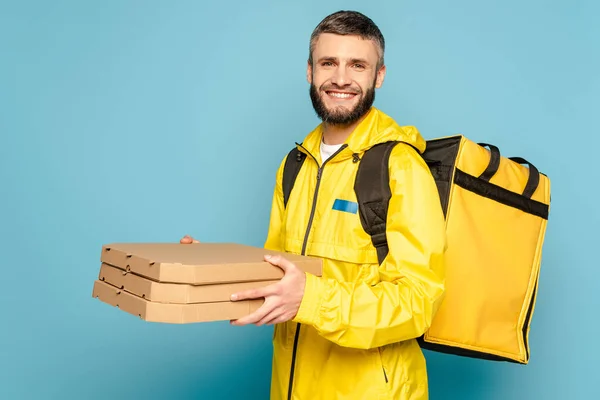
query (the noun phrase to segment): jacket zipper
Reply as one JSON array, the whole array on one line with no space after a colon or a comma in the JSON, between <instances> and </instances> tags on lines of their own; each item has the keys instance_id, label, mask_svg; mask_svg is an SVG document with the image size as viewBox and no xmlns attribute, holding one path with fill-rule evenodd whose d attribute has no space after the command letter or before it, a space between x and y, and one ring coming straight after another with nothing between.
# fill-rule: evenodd
<instances>
[{"instance_id":1,"label":"jacket zipper","mask_svg":"<svg viewBox=\"0 0 600 400\"><path fill-rule=\"evenodd\" d=\"M317 175L317 181L313 198L309 219L306 230L301 253L302 255L306 255L306 249L309 235L316 209L318 195L323 169L326 163L340 152L348 146L344 144L334 153L318 168ZM297 324L294 340L291 365L288 393L288 400L292 399L293 381L294 377L296 356L299 337L300 329L300 324ZM298 145L309 155L313 158L318 165L317 159L305 148L301 145Z\"/></svg>"}]
</instances>

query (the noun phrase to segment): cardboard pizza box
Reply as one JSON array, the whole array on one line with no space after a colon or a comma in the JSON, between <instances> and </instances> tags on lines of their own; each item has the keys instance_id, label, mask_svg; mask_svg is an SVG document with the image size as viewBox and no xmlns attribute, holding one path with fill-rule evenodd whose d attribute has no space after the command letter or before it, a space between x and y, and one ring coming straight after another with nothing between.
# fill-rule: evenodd
<instances>
[{"instance_id":1,"label":"cardboard pizza box","mask_svg":"<svg viewBox=\"0 0 600 400\"><path fill-rule=\"evenodd\" d=\"M100 261L161 283L182 283L194 285L217 284L244 282L278 280L285 275L282 269L263 260L266 254L274 255L279 254L295 264L299 269L317 276L322 276L322 262L320 258L304 256L287 253L269 251L262 248L232 243L198 243L190 244L168 243L111 243L103 246Z\"/></svg>"},{"instance_id":2,"label":"cardboard pizza box","mask_svg":"<svg viewBox=\"0 0 600 400\"><path fill-rule=\"evenodd\" d=\"M149 322L181 324L233 320L238 319L255 311L264 303L264 299L256 300L244 300L235 302L227 301L221 302L186 304L160 303L147 300L97 279L94 283L92 296L123 311Z\"/></svg>"},{"instance_id":3,"label":"cardboard pizza box","mask_svg":"<svg viewBox=\"0 0 600 400\"><path fill-rule=\"evenodd\" d=\"M161 283L104 263L101 266L98 278L99 280L142 298L154 302L183 304L192 303L204 303L229 301L231 294L251 289L261 288L279 282L279 280L259 281L233 283L198 285L193 285L181 283Z\"/></svg>"}]
</instances>

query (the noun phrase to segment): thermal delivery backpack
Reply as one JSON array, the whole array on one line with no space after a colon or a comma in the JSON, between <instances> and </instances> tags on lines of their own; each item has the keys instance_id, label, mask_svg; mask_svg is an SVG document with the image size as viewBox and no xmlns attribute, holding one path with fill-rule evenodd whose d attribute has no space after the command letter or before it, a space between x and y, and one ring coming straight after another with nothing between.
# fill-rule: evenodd
<instances>
[{"instance_id":1,"label":"thermal delivery backpack","mask_svg":"<svg viewBox=\"0 0 600 400\"><path fill-rule=\"evenodd\" d=\"M422 349L470 357L527 364L530 356L528 336L536 299L542 252L550 205L550 179L524 158L502 156L497 146L471 141L462 134L429 140L422 156L427 163L436 183L445 218L448 246L445 254L446 272L446 294L428 331L418 339ZM365 152L358 167L355 188L361 221L367 233L371 235L381 264L388 251L385 236L387 204L390 197L388 161L392 148L400 142L387 142L376 145ZM289 192L304 160L304 154L293 148L288 155L283 174L283 187Z\"/></svg>"}]
</instances>

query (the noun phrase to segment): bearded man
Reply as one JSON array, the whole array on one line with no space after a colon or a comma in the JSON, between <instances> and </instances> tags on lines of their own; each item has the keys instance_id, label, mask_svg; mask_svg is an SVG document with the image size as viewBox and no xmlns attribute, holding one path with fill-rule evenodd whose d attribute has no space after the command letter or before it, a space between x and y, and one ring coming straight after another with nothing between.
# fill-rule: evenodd
<instances>
[{"instance_id":1,"label":"bearded man","mask_svg":"<svg viewBox=\"0 0 600 400\"><path fill-rule=\"evenodd\" d=\"M233 295L232 301L264 297L264 305L255 312L231 323L235 325L274 324L271 399L292 400L379 399L412 400L428 398L428 383L425 360L417 340L429 327L444 293L444 273L443 256L446 241L443 214L434 180L428 167L420 155L424 151L426 142L414 127L401 127L390 117L374 107L375 90L382 86L386 72L383 35L371 19L358 12L340 11L325 18L315 29L310 39L307 75L313 107L322 121L294 151L285 156L277 172L266 249L323 258L322 277L301 272L294 264L279 256L266 256L266 260L284 270L285 276L274 285ZM374 146L389 141L402 141L391 150L388 167L390 195L385 230L388 251L381 263L371 237L362 226L354 187L358 168L365 152ZM294 153L305 157L288 197L284 198L283 173L286 163L293 163ZM186 235L180 243L192 243L194 239Z\"/></svg>"}]
</instances>

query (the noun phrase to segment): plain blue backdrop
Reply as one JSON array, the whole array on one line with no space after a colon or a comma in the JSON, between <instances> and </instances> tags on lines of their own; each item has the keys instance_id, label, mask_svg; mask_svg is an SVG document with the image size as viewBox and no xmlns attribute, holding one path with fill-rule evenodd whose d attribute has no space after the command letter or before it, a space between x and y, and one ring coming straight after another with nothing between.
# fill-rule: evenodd
<instances>
[{"instance_id":1,"label":"plain blue backdrop","mask_svg":"<svg viewBox=\"0 0 600 400\"><path fill-rule=\"evenodd\" d=\"M544 251L539 296L531 333L532 360L527 366L464 359L427 352L432 399L600 399L598 380L599 289L598 280L598 174L596 170L600 128L600 31L598 2L525 0L481 1L228 1L15 1L0 4L0 179L1 312L0 399L266 399L270 382L271 327L232 327L227 323L184 325L149 324L91 298L91 289L98 272L101 244L116 241L177 241L186 232L204 240L264 244L275 170L286 151L318 123L309 100L305 73L309 34L324 16L339 9L359 9L374 19L386 36L388 76L382 89L377 92L376 105L404 125L416 125L427 139L461 132L472 139L497 144L505 155L526 157L551 178L553 200Z\"/></svg>"}]
</instances>

